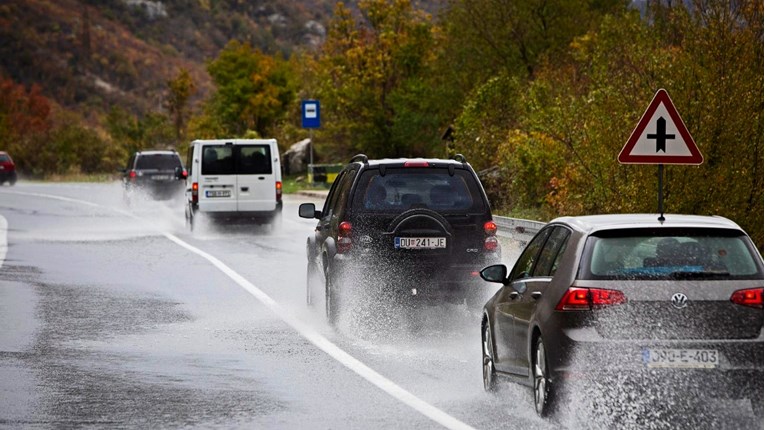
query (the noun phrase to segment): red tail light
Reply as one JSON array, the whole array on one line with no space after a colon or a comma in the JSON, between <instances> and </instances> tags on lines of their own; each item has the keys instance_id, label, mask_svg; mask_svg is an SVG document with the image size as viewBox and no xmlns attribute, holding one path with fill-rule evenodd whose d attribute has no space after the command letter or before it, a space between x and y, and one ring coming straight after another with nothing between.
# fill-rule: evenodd
<instances>
[{"instance_id":1,"label":"red tail light","mask_svg":"<svg viewBox=\"0 0 765 430\"><path fill-rule=\"evenodd\" d=\"M182 172L182 178L187 178L188 174L187 170L185 169L183 169Z\"/></svg>"},{"instance_id":2,"label":"red tail light","mask_svg":"<svg viewBox=\"0 0 765 430\"><path fill-rule=\"evenodd\" d=\"M281 201L282 199L282 183L281 181L277 181L276 184L276 198L277 202Z\"/></svg>"},{"instance_id":3,"label":"red tail light","mask_svg":"<svg viewBox=\"0 0 765 430\"><path fill-rule=\"evenodd\" d=\"M352 245L351 235L352 231L352 226L350 222L345 221L340 223L338 227L338 231L337 252L342 253L346 252L350 250Z\"/></svg>"},{"instance_id":4,"label":"red tail light","mask_svg":"<svg viewBox=\"0 0 765 430\"><path fill-rule=\"evenodd\" d=\"M427 161L408 161L404 163L404 167L428 167L429 165Z\"/></svg>"},{"instance_id":5,"label":"red tail light","mask_svg":"<svg viewBox=\"0 0 765 430\"><path fill-rule=\"evenodd\" d=\"M564 295L556 307L556 310L561 311L590 310L594 308L622 304L627 302L626 298L621 291L608 289L584 288L570 287Z\"/></svg>"},{"instance_id":6,"label":"red tail light","mask_svg":"<svg viewBox=\"0 0 765 430\"><path fill-rule=\"evenodd\" d=\"M198 201L198 193L199 187L198 183L194 182L192 185L191 192L192 190L192 201L193 203L197 203Z\"/></svg>"},{"instance_id":7,"label":"red tail light","mask_svg":"<svg viewBox=\"0 0 765 430\"><path fill-rule=\"evenodd\" d=\"M745 289L736 291L731 295L730 300L735 304L763 309L763 288L755 288L753 289Z\"/></svg>"},{"instance_id":8,"label":"red tail light","mask_svg":"<svg viewBox=\"0 0 765 430\"><path fill-rule=\"evenodd\" d=\"M134 170L130 170L128 174L130 180L135 180L136 176L136 171Z\"/></svg>"},{"instance_id":9,"label":"red tail light","mask_svg":"<svg viewBox=\"0 0 765 430\"><path fill-rule=\"evenodd\" d=\"M496 239L497 226L495 222L491 220L485 222L483 226L484 231L487 237L485 238L484 245L484 250L492 252L498 251L499 247L499 242L497 238Z\"/></svg>"}]
</instances>

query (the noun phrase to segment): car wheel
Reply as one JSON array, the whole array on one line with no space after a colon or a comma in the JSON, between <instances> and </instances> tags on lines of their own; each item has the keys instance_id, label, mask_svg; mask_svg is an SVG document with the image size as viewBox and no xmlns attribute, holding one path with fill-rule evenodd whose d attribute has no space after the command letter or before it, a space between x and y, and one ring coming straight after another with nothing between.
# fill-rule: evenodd
<instances>
[{"instance_id":1,"label":"car wheel","mask_svg":"<svg viewBox=\"0 0 765 430\"><path fill-rule=\"evenodd\" d=\"M545 417L550 416L554 405L553 390L550 381L545 349L543 340L540 336L536 342L534 357L533 368L534 383L533 387L535 408L537 413L540 417Z\"/></svg>"},{"instance_id":2,"label":"car wheel","mask_svg":"<svg viewBox=\"0 0 765 430\"><path fill-rule=\"evenodd\" d=\"M482 338L483 338L482 345L483 378L484 390L487 392L491 392L495 391L497 386L496 381L496 373L493 360L493 344L491 336L491 330L487 323L483 329Z\"/></svg>"},{"instance_id":3,"label":"car wheel","mask_svg":"<svg viewBox=\"0 0 765 430\"><path fill-rule=\"evenodd\" d=\"M309 307L312 307L314 303L314 296L318 288L317 281L319 277L318 275L319 271L315 263L310 262L307 264L306 285L306 302Z\"/></svg>"},{"instance_id":4,"label":"car wheel","mask_svg":"<svg viewBox=\"0 0 765 430\"><path fill-rule=\"evenodd\" d=\"M338 295L336 290L336 286L333 285L332 276L328 266L325 270L325 304L326 316L329 324L334 326L337 321L339 310Z\"/></svg>"}]
</instances>

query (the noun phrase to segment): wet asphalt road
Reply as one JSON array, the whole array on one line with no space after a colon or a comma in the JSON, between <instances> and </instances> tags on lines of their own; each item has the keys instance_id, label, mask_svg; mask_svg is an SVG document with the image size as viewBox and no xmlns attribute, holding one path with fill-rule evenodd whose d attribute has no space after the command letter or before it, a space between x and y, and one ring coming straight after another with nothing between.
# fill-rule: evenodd
<instances>
[{"instance_id":1,"label":"wet asphalt road","mask_svg":"<svg viewBox=\"0 0 765 430\"><path fill-rule=\"evenodd\" d=\"M0 214L7 222L7 252L0 268L0 426L12 428L128 427L283 428L337 429L443 428L443 423L478 428L559 428L534 416L530 390L510 384L493 397L482 392L478 315L463 306L428 311L424 329L413 334L394 319L370 322L362 316L345 316L336 330L327 326L321 313L305 306L305 239L316 223L297 218L297 203L311 200L286 195L283 228L273 232L269 228L241 227L222 230L203 225L192 234L185 229L182 207L178 202L138 202L126 207L118 184L18 184L14 187L0 187ZM417 398L409 401L390 395L320 348L285 319L314 330L318 336ZM164 232L215 258L273 300L280 314L206 259L169 239ZM505 259L511 264L515 252L505 249ZM446 421L430 418L427 413L444 414ZM417 400L426 404L426 413L417 408ZM494 291L487 285L487 297Z\"/></svg>"}]
</instances>

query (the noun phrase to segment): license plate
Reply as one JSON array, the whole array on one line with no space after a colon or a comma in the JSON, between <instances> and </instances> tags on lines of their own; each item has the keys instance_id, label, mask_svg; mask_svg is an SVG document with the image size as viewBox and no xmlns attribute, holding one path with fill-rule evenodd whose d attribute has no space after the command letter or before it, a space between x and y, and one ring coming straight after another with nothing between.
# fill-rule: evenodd
<instances>
[{"instance_id":1,"label":"license plate","mask_svg":"<svg viewBox=\"0 0 765 430\"><path fill-rule=\"evenodd\" d=\"M230 197L231 195L231 190L206 190L205 195L205 196L209 198L213 198Z\"/></svg>"},{"instance_id":2,"label":"license plate","mask_svg":"<svg viewBox=\"0 0 765 430\"><path fill-rule=\"evenodd\" d=\"M154 180L168 180L172 178L168 175L156 175L151 178Z\"/></svg>"},{"instance_id":3,"label":"license plate","mask_svg":"<svg viewBox=\"0 0 765 430\"><path fill-rule=\"evenodd\" d=\"M703 349L645 349L643 352L643 361L646 367L653 368L714 368L718 366L719 362L719 353L717 350Z\"/></svg>"},{"instance_id":4,"label":"license plate","mask_svg":"<svg viewBox=\"0 0 765 430\"><path fill-rule=\"evenodd\" d=\"M395 237L394 242L395 249L433 249L446 248L446 237Z\"/></svg>"}]
</instances>

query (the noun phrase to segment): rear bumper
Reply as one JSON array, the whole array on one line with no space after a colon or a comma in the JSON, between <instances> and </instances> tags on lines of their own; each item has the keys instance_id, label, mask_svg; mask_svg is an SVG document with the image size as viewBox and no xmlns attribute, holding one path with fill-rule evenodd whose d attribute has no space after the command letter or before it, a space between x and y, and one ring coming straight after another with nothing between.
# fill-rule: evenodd
<instances>
[{"instance_id":1,"label":"rear bumper","mask_svg":"<svg viewBox=\"0 0 765 430\"><path fill-rule=\"evenodd\" d=\"M249 223L254 222L258 223L265 222L270 222L281 215L283 206L282 202L277 202L275 209L270 211L200 211L202 213L207 217L217 222L236 223ZM199 211L198 207L194 207L195 212Z\"/></svg>"},{"instance_id":2,"label":"rear bumper","mask_svg":"<svg viewBox=\"0 0 765 430\"><path fill-rule=\"evenodd\" d=\"M414 301L435 304L443 302L456 303L483 304L487 294L486 283L479 277L479 271L488 265L495 263L493 256L481 259L472 263L460 264L436 260L428 261L399 259L391 260L368 258L337 254L333 260L333 270L338 274L340 283L363 284L365 290L371 293L379 293L399 300Z\"/></svg>"},{"instance_id":3,"label":"rear bumper","mask_svg":"<svg viewBox=\"0 0 765 430\"><path fill-rule=\"evenodd\" d=\"M4 181L16 179L16 171L14 170L9 171L7 170L0 170L0 181Z\"/></svg>"}]
</instances>

